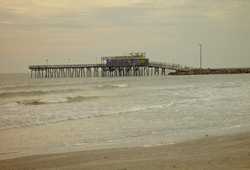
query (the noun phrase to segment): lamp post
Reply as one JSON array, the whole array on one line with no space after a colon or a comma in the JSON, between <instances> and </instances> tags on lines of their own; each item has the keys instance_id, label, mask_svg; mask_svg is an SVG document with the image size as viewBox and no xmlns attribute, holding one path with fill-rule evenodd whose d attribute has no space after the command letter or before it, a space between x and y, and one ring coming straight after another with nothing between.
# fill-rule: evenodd
<instances>
[{"instance_id":1,"label":"lamp post","mask_svg":"<svg viewBox=\"0 0 250 170\"><path fill-rule=\"evenodd\" d=\"M202 69L202 45L203 44L199 43L200 51L200 69Z\"/></svg>"}]
</instances>

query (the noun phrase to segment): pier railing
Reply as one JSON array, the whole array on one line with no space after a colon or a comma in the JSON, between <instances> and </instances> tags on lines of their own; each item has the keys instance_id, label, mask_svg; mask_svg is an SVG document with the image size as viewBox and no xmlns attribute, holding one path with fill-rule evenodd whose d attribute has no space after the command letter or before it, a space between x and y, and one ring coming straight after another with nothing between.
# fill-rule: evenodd
<instances>
[{"instance_id":1,"label":"pier railing","mask_svg":"<svg viewBox=\"0 0 250 170\"><path fill-rule=\"evenodd\" d=\"M169 63L159 62L150 62L149 66L151 67L155 67L164 68L169 70L182 71L187 71L193 69L192 67L185 66L178 64Z\"/></svg>"},{"instance_id":2,"label":"pier railing","mask_svg":"<svg viewBox=\"0 0 250 170\"><path fill-rule=\"evenodd\" d=\"M51 69L66 68L90 68L101 67L105 67L105 64L70 64L66 65L33 65L29 66L29 69L46 69L50 68Z\"/></svg>"}]
</instances>

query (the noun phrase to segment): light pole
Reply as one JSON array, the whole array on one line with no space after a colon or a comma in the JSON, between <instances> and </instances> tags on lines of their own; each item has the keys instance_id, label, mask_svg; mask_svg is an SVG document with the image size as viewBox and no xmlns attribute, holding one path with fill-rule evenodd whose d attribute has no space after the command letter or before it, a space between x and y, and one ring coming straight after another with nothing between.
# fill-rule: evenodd
<instances>
[{"instance_id":1,"label":"light pole","mask_svg":"<svg viewBox=\"0 0 250 170\"><path fill-rule=\"evenodd\" d=\"M44 60L46 61L46 65L48 65L48 59Z\"/></svg>"},{"instance_id":2,"label":"light pole","mask_svg":"<svg viewBox=\"0 0 250 170\"><path fill-rule=\"evenodd\" d=\"M203 44L199 43L200 51L200 69L202 69L202 45Z\"/></svg>"}]
</instances>

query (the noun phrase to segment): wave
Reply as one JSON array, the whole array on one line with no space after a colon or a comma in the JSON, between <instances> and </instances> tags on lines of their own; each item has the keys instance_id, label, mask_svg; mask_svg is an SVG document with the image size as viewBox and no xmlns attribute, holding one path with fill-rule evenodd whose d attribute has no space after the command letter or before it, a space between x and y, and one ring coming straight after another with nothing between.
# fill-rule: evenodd
<instances>
[{"instance_id":1,"label":"wave","mask_svg":"<svg viewBox=\"0 0 250 170\"><path fill-rule=\"evenodd\" d=\"M101 97L102 96L76 96L74 97L70 97L62 98L55 100L48 100L36 99L24 100L20 101L16 101L17 104L26 105L41 105L52 104L69 103L73 103L85 101L97 99Z\"/></svg>"},{"instance_id":2,"label":"wave","mask_svg":"<svg viewBox=\"0 0 250 170\"><path fill-rule=\"evenodd\" d=\"M132 114L137 112L151 110L155 110L159 109L168 108L175 104L176 103L172 102L171 103L160 105L161 104L157 105L143 106L136 106L131 108L127 110L116 111L112 113L104 114L93 115L93 116L87 118L94 118L107 117L111 117L115 115L123 115Z\"/></svg>"},{"instance_id":3,"label":"wave","mask_svg":"<svg viewBox=\"0 0 250 170\"><path fill-rule=\"evenodd\" d=\"M185 86L179 85L177 86L163 87L159 88L159 90L173 91L176 90L189 90L196 89L199 87L191 86Z\"/></svg>"},{"instance_id":4,"label":"wave","mask_svg":"<svg viewBox=\"0 0 250 170\"><path fill-rule=\"evenodd\" d=\"M233 88L238 88L241 86L237 84L233 84L229 83L227 84L223 84L215 85L214 88L222 89Z\"/></svg>"},{"instance_id":5,"label":"wave","mask_svg":"<svg viewBox=\"0 0 250 170\"><path fill-rule=\"evenodd\" d=\"M68 93L73 92L80 91L83 89L60 89L56 90L41 90L25 91L18 91L6 92L0 93L0 97L5 98L17 97L28 96L33 96L40 95L53 94L64 93Z\"/></svg>"},{"instance_id":6,"label":"wave","mask_svg":"<svg viewBox=\"0 0 250 170\"><path fill-rule=\"evenodd\" d=\"M31 84L26 84L10 85L6 85L0 86L0 90L18 90L27 89L42 88L46 88L61 87L76 86L80 86L84 85L80 82L72 83L68 83L62 82L64 83L56 82L57 83L53 82L52 84L52 82L44 84L41 82L42 83L37 84L39 83Z\"/></svg>"},{"instance_id":7,"label":"wave","mask_svg":"<svg viewBox=\"0 0 250 170\"><path fill-rule=\"evenodd\" d=\"M101 97L102 96L77 96L75 97L67 97L67 101L64 103L67 103L80 102L88 100L97 99Z\"/></svg>"},{"instance_id":8,"label":"wave","mask_svg":"<svg viewBox=\"0 0 250 170\"><path fill-rule=\"evenodd\" d=\"M27 119L23 119L17 120L21 117L18 116L18 119L14 118L4 118L0 121L1 127L0 125L0 130L4 130L13 128L26 127L39 126L49 124L61 123L61 122L78 120L89 119L101 119L105 117L121 116L125 115L132 114L148 110L154 110L163 109L171 106L175 103L170 103L168 104L159 105L141 106L135 106L128 109L120 110L115 110L111 112L106 113L86 114L73 114L75 113L63 115L65 114L63 114L57 115L59 114L52 115L54 114L42 115L36 114L36 116L34 117L28 117ZM27 105L43 105L57 103L66 103L79 102L87 100L91 100L102 97L100 96L77 96L75 97L69 97L65 98L64 97L65 101L57 101L46 102L40 99L26 100L17 102L18 104Z\"/></svg>"},{"instance_id":9,"label":"wave","mask_svg":"<svg viewBox=\"0 0 250 170\"><path fill-rule=\"evenodd\" d=\"M107 89L112 88L124 88L128 87L128 84L99 84L101 85L97 85L97 88Z\"/></svg>"},{"instance_id":10,"label":"wave","mask_svg":"<svg viewBox=\"0 0 250 170\"><path fill-rule=\"evenodd\" d=\"M124 114L137 112L142 111L153 110L157 109L161 109L170 107L175 103L173 102L172 102L168 104L161 104L163 105L159 104L157 105L141 106L133 107L130 109L125 111L119 112L117 113L120 114Z\"/></svg>"},{"instance_id":11,"label":"wave","mask_svg":"<svg viewBox=\"0 0 250 170\"><path fill-rule=\"evenodd\" d=\"M48 104L45 102L43 102L39 99L31 99L33 100L27 100L19 101L15 102L18 104L27 105L39 105Z\"/></svg>"}]
</instances>

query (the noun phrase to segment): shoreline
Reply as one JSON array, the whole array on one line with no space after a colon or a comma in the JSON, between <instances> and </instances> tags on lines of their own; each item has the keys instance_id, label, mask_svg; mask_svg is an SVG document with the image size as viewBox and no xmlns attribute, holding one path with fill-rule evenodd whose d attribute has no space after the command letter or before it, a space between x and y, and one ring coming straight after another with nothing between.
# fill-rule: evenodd
<instances>
[{"instance_id":1,"label":"shoreline","mask_svg":"<svg viewBox=\"0 0 250 170\"><path fill-rule=\"evenodd\" d=\"M0 170L17 169L30 169L34 170L47 169L59 169L68 170L80 169L115 170L131 170L142 169L146 170L169 169L188 169L193 170L208 169L243 170L250 169L250 133L243 133L231 135L209 137L209 136L199 139L175 144L147 147L124 148L118 149L107 149L75 152L43 155L39 155L3 160L0 161Z\"/></svg>"}]
</instances>

